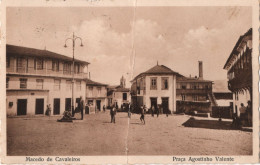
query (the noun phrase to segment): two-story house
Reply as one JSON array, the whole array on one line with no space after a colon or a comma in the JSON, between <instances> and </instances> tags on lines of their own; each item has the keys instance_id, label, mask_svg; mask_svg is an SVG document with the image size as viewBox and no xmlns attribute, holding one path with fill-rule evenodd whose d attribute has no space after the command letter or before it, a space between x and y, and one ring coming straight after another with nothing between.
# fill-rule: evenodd
<instances>
[{"instance_id":1,"label":"two-story house","mask_svg":"<svg viewBox=\"0 0 260 165\"><path fill-rule=\"evenodd\" d=\"M91 107L90 109L91 113L97 112L95 111L101 111L103 108L103 106L106 106L107 100L107 84L104 84L90 80L91 79L86 79L86 102L90 108L91 106L92 108L93 106L94 112L92 110Z\"/></svg>"},{"instance_id":2,"label":"two-story house","mask_svg":"<svg viewBox=\"0 0 260 165\"><path fill-rule=\"evenodd\" d=\"M89 64L88 62L75 59L74 72L74 83L72 80L72 58L46 50L42 50L11 45L7 45L6 49L6 109L7 115L39 115L44 114L46 110L46 106L50 104L52 110L51 115L57 115L62 114L66 110L71 110L72 100L72 88L74 85L74 105L76 105L76 100L79 100L81 95L85 99L86 80L88 74L84 72Z\"/></svg>"},{"instance_id":3,"label":"two-story house","mask_svg":"<svg viewBox=\"0 0 260 165\"><path fill-rule=\"evenodd\" d=\"M138 75L131 81L132 83L131 91L132 99L132 103L135 108L139 107L142 105L146 105L146 107L151 108L152 106L157 107L158 104L162 105L164 113L168 110L172 112L176 112L176 77L179 76L179 73L175 72L169 68L163 65L158 65L157 63L157 65L153 67L145 72L143 72Z\"/></svg>"},{"instance_id":4,"label":"two-story house","mask_svg":"<svg viewBox=\"0 0 260 165\"><path fill-rule=\"evenodd\" d=\"M231 53L224 66L224 67L227 71L228 84L228 88L233 94L233 112L239 114L239 109L241 105L239 104L243 103L246 107L249 100L250 101L252 105L252 48L252 29L251 27L244 35L240 36Z\"/></svg>"},{"instance_id":5,"label":"two-story house","mask_svg":"<svg viewBox=\"0 0 260 165\"><path fill-rule=\"evenodd\" d=\"M108 105L111 106L113 105L119 108L120 108L125 105L126 106L128 106L130 104L131 100L130 89L128 88L126 88L126 79L122 76L120 80L120 85L116 86L110 86L107 88L108 92L108 96L107 94L108 100Z\"/></svg>"}]
</instances>

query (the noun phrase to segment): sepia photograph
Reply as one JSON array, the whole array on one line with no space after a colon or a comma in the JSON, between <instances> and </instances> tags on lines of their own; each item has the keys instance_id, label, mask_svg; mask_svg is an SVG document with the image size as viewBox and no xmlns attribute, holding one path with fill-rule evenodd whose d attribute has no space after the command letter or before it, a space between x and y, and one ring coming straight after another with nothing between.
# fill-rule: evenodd
<instances>
[{"instance_id":1,"label":"sepia photograph","mask_svg":"<svg viewBox=\"0 0 260 165\"><path fill-rule=\"evenodd\" d=\"M249 5L183 6L151 5L143 6L10 6L6 7L6 23L5 44L0 46L5 48L5 76L6 80L4 116L6 125L6 141L5 148L7 157L22 156L25 163L38 163L53 158L55 163L80 163L80 157L97 156L170 156L173 163L189 163L217 161L235 163L234 157L252 157L255 153L254 146L258 145L254 140L254 134L259 134L254 128L260 125L254 122L258 112L258 96L254 97L254 93L258 91L258 86L253 85L259 78L254 79L253 73L258 70L253 61L258 58L253 54L254 42L260 38L254 36L253 7Z\"/></svg>"}]
</instances>

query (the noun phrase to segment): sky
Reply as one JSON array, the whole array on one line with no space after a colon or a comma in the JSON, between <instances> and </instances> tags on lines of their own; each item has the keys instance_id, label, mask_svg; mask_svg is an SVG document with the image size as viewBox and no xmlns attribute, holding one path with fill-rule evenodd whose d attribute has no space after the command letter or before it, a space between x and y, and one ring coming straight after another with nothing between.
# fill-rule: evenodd
<instances>
[{"instance_id":1,"label":"sky","mask_svg":"<svg viewBox=\"0 0 260 165\"><path fill-rule=\"evenodd\" d=\"M64 49L64 43L67 37L71 37L73 32L78 36L82 38L84 47L80 47L80 42L76 42L75 53L75 58L90 62L89 68L92 80L113 85L119 84L121 76L125 76L127 86L130 87L130 81L134 76L151 68L156 65L158 60L159 65L164 65L181 74L187 76L198 76L198 60L203 61L203 73L204 79L211 80L226 80L226 71L223 67L240 35L243 35L248 29L252 27L252 11L250 7L170 7L65 7L7 7L7 24L7 44L10 44L40 49L45 49L72 57L72 43L68 42L68 47Z\"/></svg>"}]
</instances>

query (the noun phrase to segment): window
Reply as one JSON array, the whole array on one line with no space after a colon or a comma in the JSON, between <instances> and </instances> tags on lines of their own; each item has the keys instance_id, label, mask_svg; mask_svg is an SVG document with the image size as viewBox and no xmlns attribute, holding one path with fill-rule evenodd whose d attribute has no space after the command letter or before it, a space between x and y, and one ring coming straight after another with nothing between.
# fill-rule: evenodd
<instances>
[{"instance_id":1,"label":"window","mask_svg":"<svg viewBox=\"0 0 260 165\"><path fill-rule=\"evenodd\" d=\"M6 59L6 67L9 68L10 66L10 57L7 56Z\"/></svg>"},{"instance_id":2,"label":"window","mask_svg":"<svg viewBox=\"0 0 260 165\"><path fill-rule=\"evenodd\" d=\"M21 78L20 81L20 88L22 89L26 89L27 87L27 79Z\"/></svg>"},{"instance_id":3,"label":"window","mask_svg":"<svg viewBox=\"0 0 260 165\"><path fill-rule=\"evenodd\" d=\"M25 58L19 57L17 59L17 69L18 73L20 71L25 71L26 66L27 66Z\"/></svg>"},{"instance_id":4,"label":"window","mask_svg":"<svg viewBox=\"0 0 260 165\"><path fill-rule=\"evenodd\" d=\"M71 73L71 64L69 63L64 63L63 67L65 67L63 69L64 73L69 74Z\"/></svg>"},{"instance_id":5,"label":"window","mask_svg":"<svg viewBox=\"0 0 260 165\"><path fill-rule=\"evenodd\" d=\"M191 96L193 97L193 101L198 101L198 96L196 95Z\"/></svg>"},{"instance_id":6,"label":"window","mask_svg":"<svg viewBox=\"0 0 260 165\"><path fill-rule=\"evenodd\" d=\"M93 87L88 87L89 91L89 97L92 97L93 93Z\"/></svg>"},{"instance_id":7,"label":"window","mask_svg":"<svg viewBox=\"0 0 260 165\"><path fill-rule=\"evenodd\" d=\"M162 78L162 90L168 90L168 78Z\"/></svg>"},{"instance_id":8,"label":"window","mask_svg":"<svg viewBox=\"0 0 260 165\"><path fill-rule=\"evenodd\" d=\"M127 100L127 93L123 93L123 100Z\"/></svg>"},{"instance_id":9,"label":"window","mask_svg":"<svg viewBox=\"0 0 260 165\"><path fill-rule=\"evenodd\" d=\"M76 90L79 91L81 90L81 81L76 81Z\"/></svg>"},{"instance_id":10,"label":"window","mask_svg":"<svg viewBox=\"0 0 260 165\"><path fill-rule=\"evenodd\" d=\"M157 78L155 77L156 78L151 78L151 82L150 89L152 90L156 90L157 88Z\"/></svg>"},{"instance_id":11,"label":"window","mask_svg":"<svg viewBox=\"0 0 260 165\"><path fill-rule=\"evenodd\" d=\"M36 79L36 89L43 89L43 79Z\"/></svg>"},{"instance_id":12,"label":"window","mask_svg":"<svg viewBox=\"0 0 260 165\"><path fill-rule=\"evenodd\" d=\"M35 59L34 64L34 69L41 70L43 70L43 59Z\"/></svg>"},{"instance_id":13,"label":"window","mask_svg":"<svg viewBox=\"0 0 260 165\"><path fill-rule=\"evenodd\" d=\"M52 71L54 71L58 72L59 70L59 61L53 60L52 63Z\"/></svg>"},{"instance_id":14,"label":"window","mask_svg":"<svg viewBox=\"0 0 260 165\"><path fill-rule=\"evenodd\" d=\"M74 73L78 74L79 72L80 74L80 65L78 64L74 64Z\"/></svg>"},{"instance_id":15,"label":"window","mask_svg":"<svg viewBox=\"0 0 260 165\"><path fill-rule=\"evenodd\" d=\"M60 89L61 80L55 79L54 82L54 89L55 91L59 91Z\"/></svg>"},{"instance_id":16,"label":"window","mask_svg":"<svg viewBox=\"0 0 260 165\"><path fill-rule=\"evenodd\" d=\"M187 89L187 85L185 84L181 84L181 89Z\"/></svg>"},{"instance_id":17,"label":"window","mask_svg":"<svg viewBox=\"0 0 260 165\"><path fill-rule=\"evenodd\" d=\"M98 95L99 97L101 94L101 87L97 87Z\"/></svg>"},{"instance_id":18,"label":"window","mask_svg":"<svg viewBox=\"0 0 260 165\"><path fill-rule=\"evenodd\" d=\"M194 83L191 85L192 89L199 89L198 84L196 83Z\"/></svg>"},{"instance_id":19,"label":"window","mask_svg":"<svg viewBox=\"0 0 260 165\"><path fill-rule=\"evenodd\" d=\"M186 100L186 96L183 94L180 96L182 97L182 101L185 101Z\"/></svg>"},{"instance_id":20,"label":"window","mask_svg":"<svg viewBox=\"0 0 260 165\"><path fill-rule=\"evenodd\" d=\"M9 88L9 77L7 77L6 80L6 88Z\"/></svg>"},{"instance_id":21,"label":"window","mask_svg":"<svg viewBox=\"0 0 260 165\"><path fill-rule=\"evenodd\" d=\"M72 81L70 80L66 80L66 90L72 90Z\"/></svg>"}]
</instances>

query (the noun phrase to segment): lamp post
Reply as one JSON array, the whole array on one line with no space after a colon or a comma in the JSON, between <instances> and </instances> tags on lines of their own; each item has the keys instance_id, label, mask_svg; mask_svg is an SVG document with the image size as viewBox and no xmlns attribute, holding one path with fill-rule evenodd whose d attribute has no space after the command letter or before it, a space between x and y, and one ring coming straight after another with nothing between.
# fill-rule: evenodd
<instances>
[{"instance_id":1,"label":"lamp post","mask_svg":"<svg viewBox=\"0 0 260 165\"><path fill-rule=\"evenodd\" d=\"M75 43L77 39L79 39L81 43L80 46L83 47L82 40L81 38L74 35L74 31L73 34L72 38L68 38L65 40L65 44L64 47L67 48L67 45L66 44L68 40L71 40L72 42L73 58L72 65L73 63L72 70L72 102L71 107L72 115L74 118L74 78L75 70L74 72L75 66L74 57Z\"/></svg>"}]
</instances>

